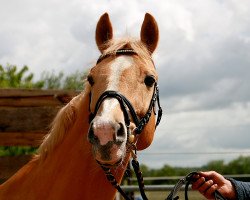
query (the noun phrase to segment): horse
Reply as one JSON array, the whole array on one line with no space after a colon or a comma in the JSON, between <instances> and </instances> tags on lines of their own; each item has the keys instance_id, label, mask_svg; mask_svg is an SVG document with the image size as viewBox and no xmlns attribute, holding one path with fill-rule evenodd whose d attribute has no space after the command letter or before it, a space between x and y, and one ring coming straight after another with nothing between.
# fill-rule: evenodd
<instances>
[{"instance_id":1,"label":"horse","mask_svg":"<svg viewBox=\"0 0 250 200\"><path fill-rule=\"evenodd\" d=\"M155 130L156 114L154 110L155 106L152 102L155 93L158 76L152 58L152 54L157 47L159 35L157 23L153 16L146 13L141 28L140 39L126 38L114 39L112 25L108 14L104 13L100 18L97 24L95 37L96 43L101 55L96 64L90 71L87 77L85 89L60 110L53 121L49 132L38 149L38 153L23 167L9 179L0 186L0 200L20 200L54 200L58 199L63 200L97 199L108 200L115 199L116 189L108 182L101 166L111 166L111 170L118 183L120 183L131 155L131 146L141 151L152 144ZM138 128L138 120L143 119L143 124Z\"/></svg>"}]
</instances>

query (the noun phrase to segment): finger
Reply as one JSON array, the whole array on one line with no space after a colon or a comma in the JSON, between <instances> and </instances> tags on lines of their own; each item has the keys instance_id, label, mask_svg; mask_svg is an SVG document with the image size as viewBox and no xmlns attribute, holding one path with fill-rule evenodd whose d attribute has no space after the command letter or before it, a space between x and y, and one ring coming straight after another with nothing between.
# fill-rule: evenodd
<instances>
[{"instance_id":1,"label":"finger","mask_svg":"<svg viewBox=\"0 0 250 200\"><path fill-rule=\"evenodd\" d=\"M198 173L199 175L207 178L211 178L210 179L214 177L216 173L215 171L210 171L202 172L202 171Z\"/></svg>"},{"instance_id":2,"label":"finger","mask_svg":"<svg viewBox=\"0 0 250 200\"><path fill-rule=\"evenodd\" d=\"M206 177L204 178L208 180L209 179L210 179L214 181L214 183L218 184L219 185L223 184L225 182L225 178L220 174L215 171L210 171L206 172L199 172L200 176Z\"/></svg>"},{"instance_id":3,"label":"finger","mask_svg":"<svg viewBox=\"0 0 250 200\"><path fill-rule=\"evenodd\" d=\"M214 199L215 195L214 197L215 193L215 192L218 187L218 185L216 184L214 184L206 190L204 194L204 196L208 199Z\"/></svg>"},{"instance_id":4,"label":"finger","mask_svg":"<svg viewBox=\"0 0 250 200\"><path fill-rule=\"evenodd\" d=\"M199 192L203 194L205 194L206 191L213 185L213 181L211 180L207 180L209 181L204 182L198 189Z\"/></svg>"},{"instance_id":5,"label":"finger","mask_svg":"<svg viewBox=\"0 0 250 200\"><path fill-rule=\"evenodd\" d=\"M205 177L207 179L212 179L212 180L216 179L221 178L222 175L218 173L215 171L209 171L205 172L199 172L199 175Z\"/></svg>"},{"instance_id":6,"label":"finger","mask_svg":"<svg viewBox=\"0 0 250 200\"><path fill-rule=\"evenodd\" d=\"M197 181L200 177L200 175L198 174L194 174L192 177L192 182L193 182Z\"/></svg>"},{"instance_id":7,"label":"finger","mask_svg":"<svg viewBox=\"0 0 250 200\"><path fill-rule=\"evenodd\" d=\"M200 177L199 179L192 184L192 189L197 190L203 183L204 185L205 179L204 177Z\"/></svg>"}]
</instances>

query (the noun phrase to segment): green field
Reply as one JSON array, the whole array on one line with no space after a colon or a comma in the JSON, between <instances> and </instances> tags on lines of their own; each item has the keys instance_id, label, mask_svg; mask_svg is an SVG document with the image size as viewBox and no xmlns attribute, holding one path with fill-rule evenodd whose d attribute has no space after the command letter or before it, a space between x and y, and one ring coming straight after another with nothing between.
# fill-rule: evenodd
<instances>
[{"instance_id":1,"label":"green field","mask_svg":"<svg viewBox=\"0 0 250 200\"><path fill-rule=\"evenodd\" d=\"M147 195L150 200L152 199L153 200L162 200L166 199L167 195L171 192L164 192L160 191L162 192L147 192ZM195 191L189 191L188 194L190 200L205 200L206 198L204 197L199 193ZM180 200L184 200L185 199L184 197L184 193L182 190L179 194Z\"/></svg>"},{"instance_id":2,"label":"green field","mask_svg":"<svg viewBox=\"0 0 250 200\"><path fill-rule=\"evenodd\" d=\"M160 192L146 192L146 194L149 200L165 200L167 196L170 192L168 191L166 192L162 191ZM189 191L188 194L189 199L192 200L206 200L206 198L204 197L199 193L195 191ZM184 197L184 193L182 190L180 193L179 191L179 195L180 199L178 200L182 200L186 199ZM139 196L139 192L138 194L136 191L135 196Z\"/></svg>"}]
</instances>

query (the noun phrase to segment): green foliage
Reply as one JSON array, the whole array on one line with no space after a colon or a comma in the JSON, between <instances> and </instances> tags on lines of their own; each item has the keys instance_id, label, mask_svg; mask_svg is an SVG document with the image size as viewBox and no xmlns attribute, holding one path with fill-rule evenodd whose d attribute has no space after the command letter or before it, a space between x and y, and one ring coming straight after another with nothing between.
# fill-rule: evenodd
<instances>
[{"instance_id":1,"label":"green foliage","mask_svg":"<svg viewBox=\"0 0 250 200\"><path fill-rule=\"evenodd\" d=\"M76 73L71 74L65 78L65 82L64 83L63 88L69 90L69 89L72 90L83 90L84 86L84 84L83 80L87 77L87 73L86 72L82 73L78 71L74 72Z\"/></svg>"},{"instance_id":2,"label":"green foliage","mask_svg":"<svg viewBox=\"0 0 250 200\"><path fill-rule=\"evenodd\" d=\"M11 156L24 155L28 155L33 154L35 153L37 148L33 147L28 147L30 146L25 147L13 146L0 146L0 156Z\"/></svg>"},{"instance_id":3,"label":"green foliage","mask_svg":"<svg viewBox=\"0 0 250 200\"><path fill-rule=\"evenodd\" d=\"M224 173L225 165L223 160L216 160L208 162L208 164L202 167L204 170L211 170L216 171L220 173Z\"/></svg>"},{"instance_id":4,"label":"green foliage","mask_svg":"<svg viewBox=\"0 0 250 200\"><path fill-rule=\"evenodd\" d=\"M229 173L238 174L249 174L250 172L250 156L248 157L240 156L240 157L236 159L231 161L232 162L229 162L224 171L224 174L231 174Z\"/></svg>"},{"instance_id":5,"label":"green foliage","mask_svg":"<svg viewBox=\"0 0 250 200\"><path fill-rule=\"evenodd\" d=\"M62 81L64 80L62 80L64 75L63 72L59 72L59 74L55 74L53 70L52 72L43 72L41 80L45 81L44 82L44 87L42 88L47 89L61 89Z\"/></svg>"},{"instance_id":6,"label":"green foliage","mask_svg":"<svg viewBox=\"0 0 250 200\"><path fill-rule=\"evenodd\" d=\"M55 89L78 90L83 90L84 86L84 84L83 80L86 78L87 74L86 72L81 72L77 71L74 73L65 76L63 72L60 72L56 73L53 71L50 72L46 71L42 73L40 80L36 81L34 81L34 74L30 72L28 66L24 66L20 69L15 65L6 64L8 65L4 66L0 65L0 88L16 88L29 89L33 88L40 89Z\"/></svg>"},{"instance_id":7,"label":"green foliage","mask_svg":"<svg viewBox=\"0 0 250 200\"><path fill-rule=\"evenodd\" d=\"M58 74L55 74L53 70L52 72L43 72L41 80L45 81L44 82L44 88L47 89L57 89L76 90L83 90L84 86L83 80L86 78L87 74L86 72L81 72L77 71L65 77L63 72L59 72Z\"/></svg>"},{"instance_id":8,"label":"green foliage","mask_svg":"<svg viewBox=\"0 0 250 200\"><path fill-rule=\"evenodd\" d=\"M202 170L213 170L218 172L222 174L250 174L250 166L249 168L250 160L250 156L241 156L236 159L231 161L227 164L225 164L223 160L211 161L206 165L202 167Z\"/></svg>"},{"instance_id":9,"label":"green foliage","mask_svg":"<svg viewBox=\"0 0 250 200\"><path fill-rule=\"evenodd\" d=\"M34 76L33 73L29 73L28 70L29 70L27 65L23 66L19 71L17 67L18 66L7 64L4 68L1 64L0 67L0 88L41 88L44 86L44 82L42 81L43 80L34 82L33 79Z\"/></svg>"}]
</instances>

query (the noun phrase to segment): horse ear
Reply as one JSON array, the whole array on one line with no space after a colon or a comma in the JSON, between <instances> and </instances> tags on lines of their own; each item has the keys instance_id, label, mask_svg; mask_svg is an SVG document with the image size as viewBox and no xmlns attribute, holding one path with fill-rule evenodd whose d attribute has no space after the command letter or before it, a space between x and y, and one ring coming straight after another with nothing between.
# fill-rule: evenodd
<instances>
[{"instance_id":1,"label":"horse ear","mask_svg":"<svg viewBox=\"0 0 250 200\"><path fill-rule=\"evenodd\" d=\"M96 31L96 35L95 37L98 48L101 52L101 53L108 47L104 45L108 42L107 41L113 38L113 34L112 25L110 21L108 13L104 13L100 18L97 24Z\"/></svg>"},{"instance_id":2,"label":"horse ear","mask_svg":"<svg viewBox=\"0 0 250 200\"><path fill-rule=\"evenodd\" d=\"M153 53L157 46L159 37L159 32L157 23L154 18L153 16L148 13L146 13L144 19L141 29L141 34L140 32L141 40L144 43L148 49L150 53Z\"/></svg>"}]
</instances>

